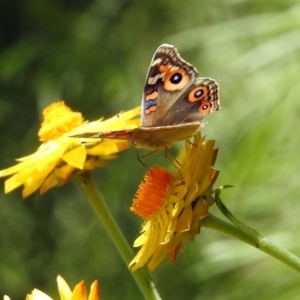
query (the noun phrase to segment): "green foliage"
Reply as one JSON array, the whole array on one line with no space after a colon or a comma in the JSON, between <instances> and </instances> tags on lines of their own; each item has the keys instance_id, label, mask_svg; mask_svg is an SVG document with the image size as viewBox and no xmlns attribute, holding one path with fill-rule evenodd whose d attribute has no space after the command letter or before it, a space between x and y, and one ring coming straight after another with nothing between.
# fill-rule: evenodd
<instances>
[{"instance_id":1,"label":"green foliage","mask_svg":"<svg viewBox=\"0 0 300 300\"><path fill-rule=\"evenodd\" d=\"M220 151L216 166L221 172L217 185L230 184L236 186L223 192L222 199L234 214L274 242L300 256L300 247L298 242L300 178L299 132L300 8L298 1L225 1L120 1L38 1L26 0L17 5L14 1L0 2L0 138L1 146L0 165L2 169L14 164L14 159L34 152L39 144L36 134L41 120L42 109L52 102L62 99L74 110L82 111L86 119L91 120L110 116L140 104L145 77L152 56L157 47L164 42L176 45L182 56L198 68L200 75L214 78L220 83L222 110L207 117L208 123L203 132L209 139L215 139ZM27 292L36 287L57 298L55 278L59 273L73 286L83 278L88 285L95 279L99 279L102 299L138 299L142 297L128 271L78 186L71 182L61 188L56 188L41 196L35 194L22 202L19 190L7 195L0 195L0 217L1 223L0 242L0 295L7 294L13 299L24 299ZM299 299L299 275L293 270L253 248L215 232L204 229L194 242L189 243L173 267L165 261L153 274L154 280L163 299L274 299ZM146 171L136 158L135 149L130 149L116 160L108 162L106 167L94 172L94 177L130 244L138 234L141 221L129 212L129 206L140 181ZM150 164L166 163L162 152L149 159ZM218 215L216 207L211 210Z\"/></svg>"}]
</instances>

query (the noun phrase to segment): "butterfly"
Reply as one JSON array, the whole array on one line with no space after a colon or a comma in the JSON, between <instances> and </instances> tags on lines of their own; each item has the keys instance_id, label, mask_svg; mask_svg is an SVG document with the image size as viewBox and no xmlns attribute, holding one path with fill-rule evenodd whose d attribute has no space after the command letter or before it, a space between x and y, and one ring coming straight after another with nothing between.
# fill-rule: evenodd
<instances>
[{"instance_id":1,"label":"butterfly","mask_svg":"<svg viewBox=\"0 0 300 300\"><path fill-rule=\"evenodd\" d=\"M107 132L88 132L77 135L75 137L130 140L131 144L139 148L145 148L153 150L167 149L177 141L184 140L192 136L205 125L204 116L220 109L219 94L219 87L216 81L210 78L202 77L197 78L198 72L194 66L182 59L175 46L167 44L162 44L156 51L152 59L146 78L141 108L141 118L142 126L138 128L125 130L119 130Z\"/></svg>"}]
</instances>

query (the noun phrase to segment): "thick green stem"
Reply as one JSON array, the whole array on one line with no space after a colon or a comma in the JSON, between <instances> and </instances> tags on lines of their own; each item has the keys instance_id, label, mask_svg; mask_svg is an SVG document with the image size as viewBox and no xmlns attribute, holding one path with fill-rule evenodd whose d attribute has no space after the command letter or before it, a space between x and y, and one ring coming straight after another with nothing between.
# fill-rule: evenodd
<instances>
[{"instance_id":1,"label":"thick green stem","mask_svg":"<svg viewBox=\"0 0 300 300\"><path fill-rule=\"evenodd\" d=\"M208 228L218 231L240 240L249 244L270 255L293 268L300 273L300 259L291 253L273 244L265 238L259 233L252 229L248 227L248 232L215 216L211 214L202 220L202 226ZM253 232L257 232L256 236ZM249 233L252 231L251 235Z\"/></svg>"},{"instance_id":2,"label":"thick green stem","mask_svg":"<svg viewBox=\"0 0 300 300\"><path fill-rule=\"evenodd\" d=\"M75 178L80 185L95 211L105 229L109 235L127 266L128 266L134 255L132 249L128 244L120 229L116 223L105 202L102 196L96 187L89 173L84 173L75 177ZM149 275L145 271L141 269L131 273L135 280L139 288L146 299L152 300L156 300L161 299L156 289L154 284L151 280Z\"/></svg>"}]
</instances>

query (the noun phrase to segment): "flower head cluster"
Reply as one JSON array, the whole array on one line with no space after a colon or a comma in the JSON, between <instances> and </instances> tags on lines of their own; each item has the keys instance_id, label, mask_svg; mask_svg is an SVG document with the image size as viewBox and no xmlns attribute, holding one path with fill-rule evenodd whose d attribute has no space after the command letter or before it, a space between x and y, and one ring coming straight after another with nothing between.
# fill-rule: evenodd
<instances>
[{"instance_id":1,"label":"flower head cluster","mask_svg":"<svg viewBox=\"0 0 300 300\"><path fill-rule=\"evenodd\" d=\"M171 263L174 263L180 251L184 249L187 237L193 240L196 234L200 234L201 224L201 220L207 216L209 212L209 208L214 202L212 195L212 187L218 176L219 172L213 167L217 156L217 149L214 149L214 142L212 140L205 142L198 132L194 137L193 142L186 141L185 147L178 159L174 160L174 164L177 170L173 173L159 167L154 167L149 170L140 186L132 205L131 210L140 216L145 220L142 226L141 234L134 242L134 247L141 247L140 249L130 264L130 269L135 270L147 264L148 268L152 271L156 268L167 254Z\"/></svg>"},{"instance_id":2,"label":"flower head cluster","mask_svg":"<svg viewBox=\"0 0 300 300\"><path fill-rule=\"evenodd\" d=\"M84 122L81 113L74 112L61 101L50 105L43 112L44 120L39 131L39 137L42 143L36 152L28 156L18 159L19 163L12 167L0 171L0 177L13 175L5 181L5 194L20 186L24 186L22 194L24 198L39 189L42 194L53 187L65 184L73 173L92 170L96 167L102 167L107 159L115 158L117 153L128 148L130 144L124 140L104 140L88 138L81 138L71 137L84 132L100 132L133 128L140 126L140 119L132 119L140 113L139 108L123 113L104 121L102 119L92 122Z\"/></svg>"},{"instance_id":3,"label":"flower head cluster","mask_svg":"<svg viewBox=\"0 0 300 300\"><path fill-rule=\"evenodd\" d=\"M91 286L90 293L88 296L85 283L82 281L76 285L73 291L72 292L65 280L60 276L58 276L57 279L58 288L61 300L100 300L99 289L99 285L97 281L94 281L92 285ZM31 293L27 295L26 300L52 300L52 298L48 296L48 295L37 289L34 289ZM9 296L4 296L4 300L10 300Z\"/></svg>"}]
</instances>

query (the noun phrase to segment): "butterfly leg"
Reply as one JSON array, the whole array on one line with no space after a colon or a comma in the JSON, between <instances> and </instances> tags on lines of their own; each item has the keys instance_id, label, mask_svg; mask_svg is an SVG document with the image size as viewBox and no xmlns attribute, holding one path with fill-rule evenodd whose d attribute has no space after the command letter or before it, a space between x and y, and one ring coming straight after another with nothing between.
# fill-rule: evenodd
<instances>
[{"instance_id":1,"label":"butterfly leg","mask_svg":"<svg viewBox=\"0 0 300 300\"><path fill-rule=\"evenodd\" d=\"M177 170L179 170L177 166L175 165L174 161L180 166L181 166L180 162L171 154L169 156L169 148L165 148L165 158L167 158Z\"/></svg>"},{"instance_id":2,"label":"butterfly leg","mask_svg":"<svg viewBox=\"0 0 300 300\"><path fill-rule=\"evenodd\" d=\"M197 145L193 143L190 139L185 140L191 145L194 147L199 147Z\"/></svg>"},{"instance_id":3,"label":"butterfly leg","mask_svg":"<svg viewBox=\"0 0 300 300\"><path fill-rule=\"evenodd\" d=\"M155 150L148 153L142 156L139 155L139 152L137 148L136 147L137 153L137 155L139 162L147 168L150 169L148 165L146 164L145 159L147 157L157 152L159 150Z\"/></svg>"},{"instance_id":4,"label":"butterfly leg","mask_svg":"<svg viewBox=\"0 0 300 300\"><path fill-rule=\"evenodd\" d=\"M181 174L180 168L181 164L174 156L170 154L169 156L169 153L168 148L166 148L165 151L165 156L171 163L176 169L179 174L181 178L182 184L184 180L183 179L182 172Z\"/></svg>"}]
</instances>

